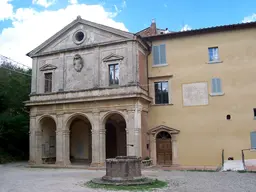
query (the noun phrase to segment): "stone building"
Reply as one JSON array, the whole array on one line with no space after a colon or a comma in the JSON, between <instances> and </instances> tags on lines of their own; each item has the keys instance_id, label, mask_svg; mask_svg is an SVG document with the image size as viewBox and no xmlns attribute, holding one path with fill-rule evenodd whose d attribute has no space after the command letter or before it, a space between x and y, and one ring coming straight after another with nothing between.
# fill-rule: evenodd
<instances>
[{"instance_id":1,"label":"stone building","mask_svg":"<svg viewBox=\"0 0 256 192\"><path fill-rule=\"evenodd\" d=\"M139 37L133 34L84 20L79 17L28 54L33 59L32 72L32 85L30 99L26 104L30 109L30 164L54 163L61 165L68 165L72 163L84 163L99 166L104 164L106 158L110 158L119 155L132 155L141 156L146 147L147 138L142 133L147 131L148 106L149 102L147 82L147 58L149 45Z\"/></svg>"},{"instance_id":2,"label":"stone building","mask_svg":"<svg viewBox=\"0 0 256 192\"><path fill-rule=\"evenodd\" d=\"M143 158L150 157L154 164L180 166L217 166L221 164L223 149L226 160L229 156L241 160L241 149L247 149L256 148L256 134L255 121L256 117L255 90L255 60L256 40L254 36L256 29L256 23L250 23L222 26L179 32L158 29L154 20L150 27L135 34L122 31L78 18L28 54L33 60L31 98L25 103L30 109L30 164L54 163L58 165L67 166L73 163L88 164L92 166L104 166L105 159L121 155L135 155ZM256 155L252 149L245 153L246 159L256 159Z\"/></svg>"}]
</instances>

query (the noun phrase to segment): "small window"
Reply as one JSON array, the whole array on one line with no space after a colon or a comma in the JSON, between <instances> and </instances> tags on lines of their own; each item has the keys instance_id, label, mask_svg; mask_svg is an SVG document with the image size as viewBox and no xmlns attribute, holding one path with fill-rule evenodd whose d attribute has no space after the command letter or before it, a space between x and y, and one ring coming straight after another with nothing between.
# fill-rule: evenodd
<instances>
[{"instance_id":1,"label":"small window","mask_svg":"<svg viewBox=\"0 0 256 192\"><path fill-rule=\"evenodd\" d=\"M213 78L211 84L211 94L216 95L221 95L223 94L222 89L222 83L220 78Z\"/></svg>"},{"instance_id":2,"label":"small window","mask_svg":"<svg viewBox=\"0 0 256 192\"><path fill-rule=\"evenodd\" d=\"M109 65L109 85L119 85L119 65L117 64L113 64Z\"/></svg>"},{"instance_id":3,"label":"small window","mask_svg":"<svg viewBox=\"0 0 256 192\"><path fill-rule=\"evenodd\" d=\"M251 145L251 149L256 149L256 131L254 131L250 133Z\"/></svg>"},{"instance_id":4,"label":"small window","mask_svg":"<svg viewBox=\"0 0 256 192\"><path fill-rule=\"evenodd\" d=\"M254 115L254 119L256 119L256 108L253 109Z\"/></svg>"},{"instance_id":5,"label":"small window","mask_svg":"<svg viewBox=\"0 0 256 192\"><path fill-rule=\"evenodd\" d=\"M50 92L52 92L52 73L46 73L44 74L44 78L45 82L44 80L45 84L44 87L45 93Z\"/></svg>"},{"instance_id":6,"label":"small window","mask_svg":"<svg viewBox=\"0 0 256 192\"><path fill-rule=\"evenodd\" d=\"M169 102L168 86L168 82L166 81L162 82L156 82L154 83L155 87L155 104L168 104Z\"/></svg>"},{"instance_id":7,"label":"small window","mask_svg":"<svg viewBox=\"0 0 256 192\"><path fill-rule=\"evenodd\" d=\"M219 54L218 47L210 47L209 49L208 47L209 61L210 62L215 62L219 61Z\"/></svg>"},{"instance_id":8,"label":"small window","mask_svg":"<svg viewBox=\"0 0 256 192\"><path fill-rule=\"evenodd\" d=\"M153 46L153 65L157 65L166 64L166 45L164 44L162 44L158 46Z\"/></svg>"}]
</instances>

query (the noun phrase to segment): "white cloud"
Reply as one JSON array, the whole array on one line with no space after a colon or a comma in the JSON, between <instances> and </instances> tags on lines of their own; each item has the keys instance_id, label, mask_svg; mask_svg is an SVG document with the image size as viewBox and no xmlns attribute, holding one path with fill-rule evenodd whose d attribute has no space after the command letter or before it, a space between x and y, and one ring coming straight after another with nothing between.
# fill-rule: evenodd
<instances>
[{"instance_id":1,"label":"white cloud","mask_svg":"<svg viewBox=\"0 0 256 192\"><path fill-rule=\"evenodd\" d=\"M187 31L193 29L187 24L186 24L182 27L181 31Z\"/></svg>"},{"instance_id":2,"label":"white cloud","mask_svg":"<svg viewBox=\"0 0 256 192\"><path fill-rule=\"evenodd\" d=\"M8 19L12 16L13 12L13 7L11 3L10 5L10 1L12 0L0 0L0 21L7 19Z\"/></svg>"},{"instance_id":3,"label":"white cloud","mask_svg":"<svg viewBox=\"0 0 256 192\"><path fill-rule=\"evenodd\" d=\"M246 23L256 21L256 14L255 13L249 16L245 17L244 18L242 21L244 23Z\"/></svg>"},{"instance_id":4,"label":"white cloud","mask_svg":"<svg viewBox=\"0 0 256 192\"><path fill-rule=\"evenodd\" d=\"M76 0L69 0L67 1L71 4L77 4L79 2Z\"/></svg>"},{"instance_id":5,"label":"white cloud","mask_svg":"<svg viewBox=\"0 0 256 192\"><path fill-rule=\"evenodd\" d=\"M35 4L42 6L46 8L56 3L56 0L33 0L32 3Z\"/></svg>"},{"instance_id":6,"label":"white cloud","mask_svg":"<svg viewBox=\"0 0 256 192\"><path fill-rule=\"evenodd\" d=\"M7 56L11 58L27 65L31 66L31 59L25 55L27 53L42 43L58 31L75 19L79 15L84 19L90 20L90 21L102 24L123 30L128 31L123 23L114 21L113 18L116 14L115 12L108 12L100 5L96 5L77 4L73 5L69 5L65 8L53 11L47 10L41 11L37 11L31 8L20 8L13 14L12 18L12 27L4 28L0 34L0 54Z\"/></svg>"}]
</instances>

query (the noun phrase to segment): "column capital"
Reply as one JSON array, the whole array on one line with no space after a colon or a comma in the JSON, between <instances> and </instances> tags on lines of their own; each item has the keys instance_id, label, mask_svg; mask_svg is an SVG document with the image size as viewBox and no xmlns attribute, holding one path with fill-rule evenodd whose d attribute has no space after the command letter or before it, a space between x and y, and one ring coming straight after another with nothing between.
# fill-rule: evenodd
<instances>
[{"instance_id":1,"label":"column capital","mask_svg":"<svg viewBox=\"0 0 256 192\"><path fill-rule=\"evenodd\" d=\"M99 132L101 134L105 134L106 133L106 129L100 129Z\"/></svg>"},{"instance_id":2,"label":"column capital","mask_svg":"<svg viewBox=\"0 0 256 192\"><path fill-rule=\"evenodd\" d=\"M61 134L62 132L62 130L58 129L54 132L57 134Z\"/></svg>"},{"instance_id":3,"label":"column capital","mask_svg":"<svg viewBox=\"0 0 256 192\"><path fill-rule=\"evenodd\" d=\"M70 131L68 130L63 130L62 133L64 135L69 135L70 133Z\"/></svg>"},{"instance_id":4,"label":"column capital","mask_svg":"<svg viewBox=\"0 0 256 192\"><path fill-rule=\"evenodd\" d=\"M42 132L40 131L35 131L35 135L37 136L41 136L42 134Z\"/></svg>"},{"instance_id":5,"label":"column capital","mask_svg":"<svg viewBox=\"0 0 256 192\"><path fill-rule=\"evenodd\" d=\"M171 141L174 142L172 141L177 141L177 135L176 134L172 134L171 137Z\"/></svg>"}]
</instances>

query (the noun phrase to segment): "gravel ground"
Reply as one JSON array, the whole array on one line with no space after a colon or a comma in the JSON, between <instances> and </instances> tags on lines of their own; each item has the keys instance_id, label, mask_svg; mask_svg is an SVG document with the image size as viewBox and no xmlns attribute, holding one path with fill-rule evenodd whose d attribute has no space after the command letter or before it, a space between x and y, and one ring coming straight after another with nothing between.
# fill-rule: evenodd
<instances>
[{"instance_id":1,"label":"gravel ground","mask_svg":"<svg viewBox=\"0 0 256 192\"><path fill-rule=\"evenodd\" d=\"M105 171L100 171L72 169L52 169L26 168L25 164L18 163L14 164L0 165L0 192L79 192L100 191L104 191L99 189L95 190L87 188L81 185L91 179L96 177L100 177L104 175ZM178 192L256 192L256 173L246 173L224 172L195 172L175 171L145 170L143 174L150 177L168 181L170 186L168 188L159 190L159 191Z\"/></svg>"}]
</instances>

